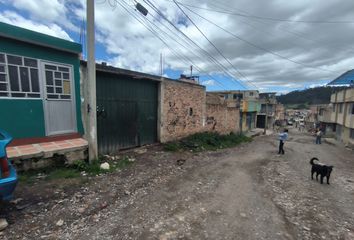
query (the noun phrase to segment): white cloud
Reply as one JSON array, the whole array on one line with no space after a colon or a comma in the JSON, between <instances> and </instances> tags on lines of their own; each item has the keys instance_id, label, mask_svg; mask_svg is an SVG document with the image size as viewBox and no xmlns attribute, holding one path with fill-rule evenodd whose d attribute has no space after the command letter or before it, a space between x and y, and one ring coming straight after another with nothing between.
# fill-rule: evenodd
<instances>
[{"instance_id":1,"label":"white cloud","mask_svg":"<svg viewBox=\"0 0 354 240\"><path fill-rule=\"evenodd\" d=\"M321 84L313 84L309 85L309 88L313 88L326 86L327 83L323 83Z\"/></svg>"},{"instance_id":2,"label":"white cloud","mask_svg":"<svg viewBox=\"0 0 354 240\"><path fill-rule=\"evenodd\" d=\"M14 12L10 11L5 11L0 14L0 21L6 23L24 28L35 31L53 36L71 41L73 41L66 31L62 28L56 24L43 25L26 19Z\"/></svg>"},{"instance_id":3,"label":"white cloud","mask_svg":"<svg viewBox=\"0 0 354 240\"><path fill-rule=\"evenodd\" d=\"M214 86L215 85L215 81L213 80L208 80L204 81L200 84L207 86Z\"/></svg>"},{"instance_id":4,"label":"white cloud","mask_svg":"<svg viewBox=\"0 0 354 240\"><path fill-rule=\"evenodd\" d=\"M332 80L347 70L353 68L354 63L352 41L353 24L322 24L291 22L280 22L249 18L198 9L192 9L218 26L214 26L184 9L198 26L232 64L255 85L265 91L272 88L302 88L311 84L317 84L321 80ZM222 63L227 70L237 78L242 78L230 64L224 60L209 43L183 15L173 2L162 0L151 1L182 31L203 48L203 51L191 43L152 10L144 1L140 1L149 11L148 17L137 17L146 24L148 20L154 23L152 27L153 34L138 22L117 3L122 4L136 14L132 1L117 1L116 8L109 5L115 1L95 1L95 8L97 37L96 41L103 45L112 58L106 61L118 67L158 74L160 53L164 53L165 67L186 72L191 64L201 74L214 74L221 73L225 70L203 53L207 51ZM352 20L352 0L342 1L339 6L337 0L290 1L286 2L279 0L260 1L238 0L201 1L191 0L187 3L203 8L220 9L252 15L285 19L304 20L324 20L329 21ZM28 14L30 19L5 16L2 11L0 19L10 22L53 35L69 38L65 30L77 30L74 21L80 21L85 15L85 0L40 0L36 1L14 0L12 6ZM239 37L259 47L258 49L216 27L221 26ZM277 54L302 63L301 66L271 53ZM154 34L158 34L170 47L165 46ZM259 48L268 49L267 53Z\"/></svg>"},{"instance_id":5,"label":"white cloud","mask_svg":"<svg viewBox=\"0 0 354 240\"><path fill-rule=\"evenodd\" d=\"M75 11L75 7L72 5L64 5L71 2L68 0L33 0L13 0L13 7L14 7L29 14L32 19L43 24L51 23L55 23L63 26L73 31L79 31L79 28L74 24L70 20L68 15L69 11Z\"/></svg>"},{"instance_id":6,"label":"white cloud","mask_svg":"<svg viewBox=\"0 0 354 240\"><path fill-rule=\"evenodd\" d=\"M30 15L38 19L45 21L54 21L58 19L59 20L65 18L66 10L63 1L53 0L38 0L34 1L22 0L13 0L13 6L21 10L25 10L30 13Z\"/></svg>"}]
</instances>

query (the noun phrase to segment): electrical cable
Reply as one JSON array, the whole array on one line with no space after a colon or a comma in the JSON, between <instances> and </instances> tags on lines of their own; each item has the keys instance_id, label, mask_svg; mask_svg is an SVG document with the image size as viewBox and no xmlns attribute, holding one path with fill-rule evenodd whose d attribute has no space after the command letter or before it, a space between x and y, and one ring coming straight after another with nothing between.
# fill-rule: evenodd
<instances>
[{"instance_id":1,"label":"electrical cable","mask_svg":"<svg viewBox=\"0 0 354 240\"><path fill-rule=\"evenodd\" d=\"M226 74L228 76L232 79L234 79L234 77L225 66L212 56L211 54L201 47L191 39L183 32L170 21L154 4L149 0L145 0L143 1L147 4L156 12L166 21L175 29L180 33L194 45L198 48L205 54L207 55L209 59L220 67ZM237 81L237 82L245 87L246 90L248 88L243 85L243 82L239 81Z\"/></svg>"},{"instance_id":2,"label":"electrical cable","mask_svg":"<svg viewBox=\"0 0 354 240\"><path fill-rule=\"evenodd\" d=\"M282 26L278 26L280 27L275 29L277 29L292 35L298 38L299 38L318 44L322 43L321 42L317 40L312 39L306 36L306 34L302 32L296 31L292 31L288 29L286 29ZM268 34L268 35L272 33L266 31L259 27L251 24L247 21L243 20L238 20L245 24L250 26L255 29L256 29L261 32ZM212 1L214 2L209 2L207 3L223 10L227 11L229 10L225 8L221 2L214 0ZM264 20L257 19L253 19L253 21L257 22L265 26L269 26L270 24L269 22L265 22ZM354 53L354 48L350 47L351 46L346 46L345 48L347 51L349 47L352 53L353 51ZM242 12L246 14L250 14L250 13L244 10L239 9L235 9ZM342 49L337 46L332 46L332 47L337 49L343 51L344 49ZM215 4L215 2L220 3L221 7ZM297 46L303 47L303 45L296 44L299 45Z\"/></svg>"},{"instance_id":3,"label":"electrical cable","mask_svg":"<svg viewBox=\"0 0 354 240\"><path fill-rule=\"evenodd\" d=\"M247 18L252 18L266 20L270 21L285 22L307 23L327 24L353 24L354 22L354 21L342 20L344 21L335 21L315 20L298 20L284 19L268 17L257 16L255 15L251 15L239 13L234 12L217 10L208 8L201 7L189 4L178 2L179 4L187 6L193 8L205 10L215 12L222 13L230 15L234 15ZM168 1L175 1L173 0L165 0Z\"/></svg>"},{"instance_id":4,"label":"electrical cable","mask_svg":"<svg viewBox=\"0 0 354 240\"><path fill-rule=\"evenodd\" d=\"M156 37L166 45L170 51L174 54L179 58L180 56L177 55L175 51L173 51L167 43L167 42L162 39L153 28L150 27L150 28L139 19L135 16L134 15L134 10L133 13L131 12L124 6L119 2L117 3L124 8L128 13L129 14L133 17L148 30ZM211 79L212 78L218 83L222 86L225 87L225 85L224 85L216 79L214 78L210 75ZM195 66L198 71L199 68L196 64Z\"/></svg>"},{"instance_id":5,"label":"electrical cable","mask_svg":"<svg viewBox=\"0 0 354 240\"><path fill-rule=\"evenodd\" d=\"M231 62L231 61L224 56L224 55L216 46L204 33L197 25L185 12L178 4L175 0L173 0L176 5L189 20L197 29L203 36L213 47L224 59L224 60L228 62L233 69L240 74L243 78L247 80L246 76L239 71Z\"/></svg>"},{"instance_id":6,"label":"electrical cable","mask_svg":"<svg viewBox=\"0 0 354 240\"><path fill-rule=\"evenodd\" d=\"M234 37L244 42L249 45L266 52L291 62L302 66L308 68L310 68L333 73L334 71L329 70L321 68L309 66L300 62L293 60L287 57L281 55L273 51L267 49L263 47L257 45L243 38L216 24L192 10L188 7L181 4L183 6L191 12L208 22L213 25L224 31Z\"/></svg>"},{"instance_id":7,"label":"electrical cable","mask_svg":"<svg viewBox=\"0 0 354 240\"><path fill-rule=\"evenodd\" d=\"M168 36L181 46L186 49L189 50L188 47L185 46L171 36L171 35L164 31L155 24L152 22L151 22L152 24L166 35ZM160 22L159 22L157 18L153 16L153 18L167 29L173 34L183 41L188 45L190 46L192 45L188 42L187 42L177 34L169 28L164 24ZM192 51L192 54L197 57L200 58L200 56L196 55L195 52ZM253 85L256 89L257 89L257 87ZM206 73L207 73L207 71L203 71ZM238 84L239 84L239 82L235 82ZM146 19L149 21L147 17ZM203 58L200 59L204 60Z\"/></svg>"}]
</instances>

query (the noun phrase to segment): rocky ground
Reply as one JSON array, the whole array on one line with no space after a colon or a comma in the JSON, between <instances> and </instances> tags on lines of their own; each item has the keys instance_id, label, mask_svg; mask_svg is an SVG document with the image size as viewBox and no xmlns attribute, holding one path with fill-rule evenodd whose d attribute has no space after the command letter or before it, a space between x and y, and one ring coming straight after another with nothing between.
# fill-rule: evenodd
<instances>
[{"instance_id":1,"label":"rocky ground","mask_svg":"<svg viewBox=\"0 0 354 240\"><path fill-rule=\"evenodd\" d=\"M134 156L136 160L134 164L121 171L94 177L49 181L38 180L33 184L20 184L16 190L17 202L1 206L1 216L7 218L9 225L0 235L4 239L348 239L354 239L354 152L343 147L326 143L315 145L312 136L292 130L290 134L291 138L285 145L286 154L282 157L276 154L277 143L275 135L256 137L254 141L234 148L214 152L192 153L188 152L180 153L164 152L160 146L149 147L148 151L124 153ZM309 160L315 155L323 162L335 165L330 185L324 184L311 180Z\"/></svg>"}]
</instances>

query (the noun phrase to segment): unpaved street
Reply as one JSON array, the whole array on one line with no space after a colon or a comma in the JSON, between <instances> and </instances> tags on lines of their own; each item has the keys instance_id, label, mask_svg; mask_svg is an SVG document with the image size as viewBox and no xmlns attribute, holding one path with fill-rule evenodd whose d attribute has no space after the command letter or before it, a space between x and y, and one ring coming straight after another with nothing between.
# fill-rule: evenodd
<instances>
[{"instance_id":1,"label":"unpaved street","mask_svg":"<svg viewBox=\"0 0 354 240\"><path fill-rule=\"evenodd\" d=\"M341 147L326 143L315 145L311 136L291 130L289 142L285 144L285 156L276 155L277 141L275 135L256 137L253 142L231 149L196 154L188 153L169 153L153 148L138 157L134 165L120 172L96 177L84 183L66 183L53 190L54 183L38 183L31 186L20 186L16 197L29 198L31 205L22 210L5 211L11 225L1 234L4 239L174 239L346 239L354 239L354 152ZM310 180L310 157L317 157L323 162L334 165L330 186ZM183 166L176 166L176 160L182 158L187 160ZM56 224L59 219L65 221L60 227Z\"/></svg>"}]
</instances>

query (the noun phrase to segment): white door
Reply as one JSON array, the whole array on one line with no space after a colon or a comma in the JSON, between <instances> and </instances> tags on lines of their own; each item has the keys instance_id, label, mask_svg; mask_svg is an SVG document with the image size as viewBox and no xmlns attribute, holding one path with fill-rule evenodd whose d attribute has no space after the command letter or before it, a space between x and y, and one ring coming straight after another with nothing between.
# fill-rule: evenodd
<instances>
[{"instance_id":1,"label":"white door","mask_svg":"<svg viewBox=\"0 0 354 240\"><path fill-rule=\"evenodd\" d=\"M46 136L77 132L76 123L75 92L72 66L43 61L41 64L42 71L43 87L44 108L46 131Z\"/></svg>"}]
</instances>

